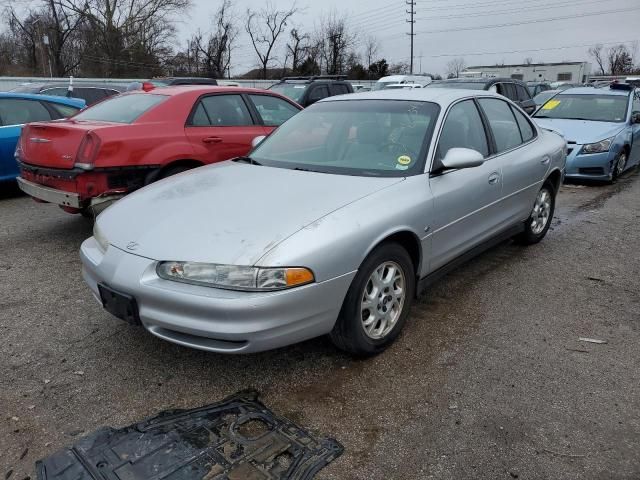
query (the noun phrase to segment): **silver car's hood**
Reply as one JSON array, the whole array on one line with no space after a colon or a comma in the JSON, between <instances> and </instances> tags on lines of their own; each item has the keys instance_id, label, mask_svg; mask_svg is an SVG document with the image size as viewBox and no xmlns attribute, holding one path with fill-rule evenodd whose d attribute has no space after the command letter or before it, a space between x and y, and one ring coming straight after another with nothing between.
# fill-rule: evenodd
<instances>
[{"instance_id":1,"label":"silver car's hood","mask_svg":"<svg viewBox=\"0 0 640 480\"><path fill-rule=\"evenodd\" d=\"M184 173L153 184L122 199L103 212L97 220L98 226L110 244L134 254L157 260L179 260L241 265L253 265L278 243L322 217L348 204L400 181L402 178L379 178L324 174L228 162L225 162Z\"/></svg>"}]
</instances>

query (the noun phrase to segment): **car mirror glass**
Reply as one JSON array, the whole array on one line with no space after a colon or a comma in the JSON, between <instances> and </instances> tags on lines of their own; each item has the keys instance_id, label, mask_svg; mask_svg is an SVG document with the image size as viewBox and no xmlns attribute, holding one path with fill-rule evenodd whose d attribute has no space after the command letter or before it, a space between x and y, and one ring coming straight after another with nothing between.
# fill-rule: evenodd
<instances>
[{"instance_id":1,"label":"car mirror glass","mask_svg":"<svg viewBox=\"0 0 640 480\"><path fill-rule=\"evenodd\" d=\"M450 148L441 162L445 169L454 169L471 168L479 166L484 163L484 158L482 154L476 150L465 148Z\"/></svg>"}]
</instances>

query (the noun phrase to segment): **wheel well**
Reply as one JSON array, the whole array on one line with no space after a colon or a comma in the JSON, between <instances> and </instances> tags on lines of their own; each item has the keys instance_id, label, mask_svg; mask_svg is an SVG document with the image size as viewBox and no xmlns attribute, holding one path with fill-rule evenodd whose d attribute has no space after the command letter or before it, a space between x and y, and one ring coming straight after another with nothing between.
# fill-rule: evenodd
<instances>
[{"instance_id":1,"label":"wheel well","mask_svg":"<svg viewBox=\"0 0 640 480\"><path fill-rule=\"evenodd\" d=\"M547 181L551 182L552 186L553 186L556 193L559 191L561 180L561 174L559 170L555 170L547 177Z\"/></svg>"},{"instance_id":2,"label":"wheel well","mask_svg":"<svg viewBox=\"0 0 640 480\"><path fill-rule=\"evenodd\" d=\"M421 250L420 241L414 233L407 231L404 231L395 233L384 239L381 243L393 242L402 245L407 251L412 261L416 275L418 274L421 260Z\"/></svg>"},{"instance_id":3,"label":"wheel well","mask_svg":"<svg viewBox=\"0 0 640 480\"><path fill-rule=\"evenodd\" d=\"M173 161L163 166L160 170L161 172L176 167L182 167L195 168L203 165L203 163L199 161L190 159L183 159L179 160Z\"/></svg>"}]
</instances>

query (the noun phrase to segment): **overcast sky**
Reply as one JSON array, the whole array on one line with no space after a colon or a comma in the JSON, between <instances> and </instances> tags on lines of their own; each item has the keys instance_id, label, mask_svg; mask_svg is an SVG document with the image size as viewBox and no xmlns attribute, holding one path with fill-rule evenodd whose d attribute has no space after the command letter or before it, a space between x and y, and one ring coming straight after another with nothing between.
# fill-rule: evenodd
<instances>
[{"instance_id":1,"label":"overcast sky","mask_svg":"<svg viewBox=\"0 0 640 480\"><path fill-rule=\"evenodd\" d=\"M467 65L489 65L497 63L521 63L529 56L534 62L577 61L589 61L587 50L592 44L603 43L607 47L614 43L630 43L640 41L640 0L414 0L416 4L415 72L422 66L422 72L445 73L447 62L456 57L463 57ZM304 11L296 16L292 24L304 31L312 31L320 16L333 10L345 16L362 41L369 35L375 36L381 44L380 55L390 63L409 60L410 52L405 0L297 0L296 5ZM184 45L191 33L198 29L208 30L212 15L219 3L214 0L194 0L194 7L179 25L179 39ZM241 73L258 65L246 34L241 31L232 60L232 73ZM259 9L265 4L265 0L235 0L233 5L241 27L246 8ZM274 0L274 4L282 9L289 9L293 1ZM284 37L279 48L277 65L281 66L285 41ZM521 25L497 26L515 23Z\"/></svg>"}]
</instances>

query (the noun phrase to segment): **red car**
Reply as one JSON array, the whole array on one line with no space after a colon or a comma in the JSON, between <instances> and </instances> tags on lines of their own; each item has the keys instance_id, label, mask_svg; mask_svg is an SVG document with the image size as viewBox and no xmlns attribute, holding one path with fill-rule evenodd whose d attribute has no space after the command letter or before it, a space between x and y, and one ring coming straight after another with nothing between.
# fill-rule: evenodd
<instances>
[{"instance_id":1,"label":"red car","mask_svg":"<svg viewBox=\"0 0 640 480\"><path fill-rule=\"evenodd\" d=\"M200 86L179 86L126 93L101 102L66 120L32 123L24 127L16 152L21 173L18 181L21 189L36 200L58 204L67 212L90 215L98 212L111 202L130 192L154 181L188 169L245 155L249 152L254 138L266 135L300 110L300 106L285 97L269 91L245 88Z\"/></svg>"}]
</instances>

